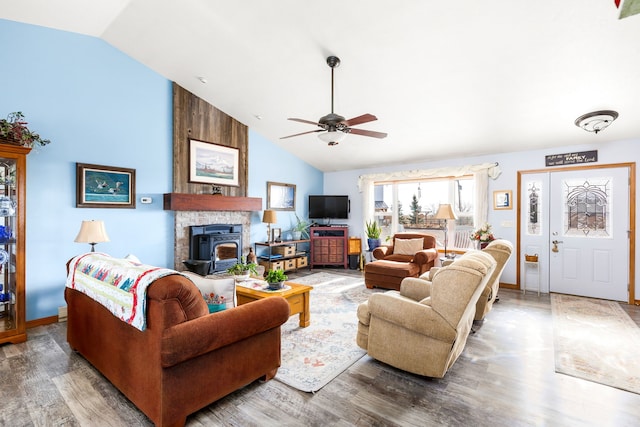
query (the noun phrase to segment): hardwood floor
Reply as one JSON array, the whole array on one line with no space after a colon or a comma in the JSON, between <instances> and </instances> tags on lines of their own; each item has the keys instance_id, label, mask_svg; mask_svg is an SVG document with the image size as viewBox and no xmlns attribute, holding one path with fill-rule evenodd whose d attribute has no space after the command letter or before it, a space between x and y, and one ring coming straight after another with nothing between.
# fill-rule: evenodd
<instances>
[{"instance_id":1,"label":"hardwood floor","mask_svg":"<svg viewBox=\"0 0 640 427\"><path fill-rule=\"evenodd\" d=\"M589 382L554 372L553 335L549 296L501 289L500 300L482 323L476 323L462 355L443 379L424 378L403 372L378 362L366 356L315 394L300 392L275 380L264 383L254 382L188 417L187 426L323 426L327 425L348 426L541 426L628 426L640 424L640 395ZM66 323L58 323L29 329L27 343L0 346L0 426L149 426L151 422L81 357L70 351L66 341ZM640 322L640 308L622 304L636 322ZM339 274L346 271L330 269Z\"/></svg>"}]
</instances>

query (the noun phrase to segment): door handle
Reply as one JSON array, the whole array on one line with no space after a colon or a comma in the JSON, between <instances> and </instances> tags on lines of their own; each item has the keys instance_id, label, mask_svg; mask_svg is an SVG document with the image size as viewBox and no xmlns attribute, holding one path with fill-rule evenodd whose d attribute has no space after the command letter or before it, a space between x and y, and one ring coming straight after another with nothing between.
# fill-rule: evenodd
<instances>
[{"instance_id":1,"label":"door handle","mask_svg":"<svg viewBox=\"0 0 640 427\"><path fill-rule=\"evenodd\" d=\"M559 252L558 245L559 243L563 243L562 241L554 240L552 242L553 246L551 250L556 253Z\"/></svg>"}]
</instances>

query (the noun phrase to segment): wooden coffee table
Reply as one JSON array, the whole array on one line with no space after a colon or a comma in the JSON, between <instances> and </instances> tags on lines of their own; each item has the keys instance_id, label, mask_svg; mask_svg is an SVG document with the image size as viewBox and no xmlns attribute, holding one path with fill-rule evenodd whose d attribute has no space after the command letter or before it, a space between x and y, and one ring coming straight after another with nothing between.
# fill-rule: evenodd
<instances>
[{"instance_id":1,"label":"wooden coffee table","mask_svg":"<svg viewBox=\"0 0 640 427\"><path fill-rule=\"evenodd\" d=\"M286 299L290 307L290 316L299 314L299 327L306 327L310 325L310 316L309 307L310 291L313 287L288 281L284 283L291 288L281 291L264 291L250 288L239 285L236 286L236 292L239 306L257 300L276 296L280 296Z\"/></svg>"}]
</instances>

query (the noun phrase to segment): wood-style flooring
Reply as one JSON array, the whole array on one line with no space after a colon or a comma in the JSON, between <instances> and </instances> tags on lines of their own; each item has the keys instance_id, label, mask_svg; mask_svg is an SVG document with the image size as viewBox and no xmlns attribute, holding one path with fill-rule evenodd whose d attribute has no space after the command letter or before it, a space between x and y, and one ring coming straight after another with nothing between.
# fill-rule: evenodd
<instances>
[{"instance_id":1,"label":"wood-style flooring","mask_svg":"<svg viewBox=\"0 0 640 427\"><path fill-rule=\"evenodd\" d=\"M462 355L443 379L431 379L408 374L376 361L366 356L315 394L301 392L274 380L264 383L254 382L188 417L187 426L508 426L640 426L640 395L556 373L554 369L553 334L549 296L501 289L499 301L483 322L476 323ZM150 426L150 421L81 357L70 350L66 342L66 323L59 323L29 329L27 343L0 346L0 426ZM640 308L621 304L636 322L640 322ZM345 270L330 270L343 275Z\"/></svg>"}]
</instances>

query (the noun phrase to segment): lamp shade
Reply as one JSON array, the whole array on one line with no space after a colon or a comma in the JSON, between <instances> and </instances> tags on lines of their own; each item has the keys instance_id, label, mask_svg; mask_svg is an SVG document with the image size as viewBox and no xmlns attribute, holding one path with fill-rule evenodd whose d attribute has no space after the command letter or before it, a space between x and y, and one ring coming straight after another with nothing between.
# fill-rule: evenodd
<instances>
[{"instance_id":1,"label":"lamp shade","mask_svg":"<svg viewBox=\"0 0 640 427\"><path fill-rule=\"evenodd\" d=\"M271 224L272 223L277 223L277 218L276 211L272 210L265 210L263 214L262 222Z\"/></svg>"},{"instance_id":2,"label":"lamp shade","mask_svg":"<svg viewBox=\"0 0 640 427\"><path fill-rule=\"evenodd\" d=\"M88 243L93 244L102 242L106 242L110 241L105 228L104 222L101 220L84 220L82 222L80 230L74 241L78 243Z\"/></svg>"},{"instance_id":3,"label":"lamp shade","mask_svg":"<svg viewBox=\"0 0 640 427\"><path fill-rule=\"evenodd\" d=\"M447 219L445 220L453 219L457 219L457 217L451 205L452 204L440 204L435 216L434 215L434 219Z\"/></svg>"}]
</instances>

